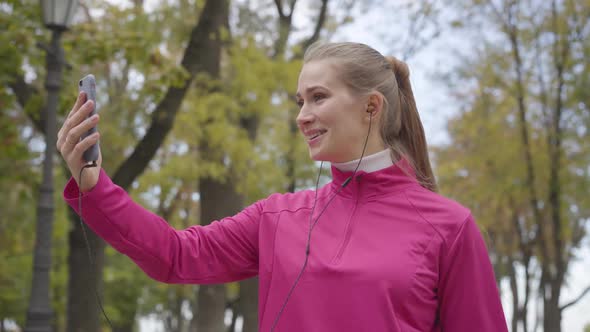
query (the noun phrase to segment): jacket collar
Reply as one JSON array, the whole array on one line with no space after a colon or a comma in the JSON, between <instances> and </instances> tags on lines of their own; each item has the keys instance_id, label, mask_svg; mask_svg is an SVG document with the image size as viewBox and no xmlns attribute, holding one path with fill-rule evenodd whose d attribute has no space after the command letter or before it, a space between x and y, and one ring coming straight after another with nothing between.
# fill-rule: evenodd
<instances>
[{"instance_id":1,"label":"jacket collar","mask_svg":"<svg viewBox=\"0 0 590 332\"><path fill-rule=\"evenodd\" d=\"M367 172L367 173L376 171L393 165L390 149L386 149L368 156L363 157L361 162L359 166L359 159L353 160L348 162L340 163L332 163L332 165L341 171L354 171L358 164L358 169Z\"/></svg>"},{"instance_id":2,"label":"jacket collar","mask_svg":"<svg viewBox=\"0 0 590 332\"><path fill-rule=\"evenodd\" d=\"M368 172L359 170L353 175L353 171L343 171L332 165L331 169L332 173L332 181L330 185L333 192L338 191L349 177L353 177L345 187L340 190L339 195L346 197L359 199L362 198L371 198L394 193L410 186L420 185L418 184L415 173L406 158L402 158L392 165L373 172Z\"/></svg>"}]
</instances>

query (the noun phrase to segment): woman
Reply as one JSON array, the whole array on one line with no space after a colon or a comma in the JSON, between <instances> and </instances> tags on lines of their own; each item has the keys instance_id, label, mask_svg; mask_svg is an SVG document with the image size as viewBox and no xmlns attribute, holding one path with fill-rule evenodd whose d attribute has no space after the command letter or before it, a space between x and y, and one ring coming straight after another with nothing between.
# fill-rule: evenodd
<instances>
[{"instance_id":1,"label":"woman","mask_svg":"<svg viewBox=\"0 0 590 332\"><path fill-rule=\"evenodd\" d=\"M261 331L491 331L507 331L494 275L483 240L469 210L438 194L428 158L425 138L410 86L408 66L394 58L387 58L366 45L351 43L314 44L306 53L298 84L297 100L300 107L297 123L308 144L311 159L332 162L332 182L315 191L307 190L291 194L275 194L253 204L238 214L204 226L196 226L180 231L172 229L167 222L133 202L125 192L114 184L100 167L87 169L83 175L82 188L78 187L83 151L98 141L98 134L79 141L81 134L98 123L98 117L83 122L92 106L80 96L58 136L58 147L74 177L65 188L64 199L76 210L79 191L83 192L83 218L94 231L119 251L127 255L152 278L166 283L221 283L259 276L259 323Z\"/></svg>"}]
</instances>

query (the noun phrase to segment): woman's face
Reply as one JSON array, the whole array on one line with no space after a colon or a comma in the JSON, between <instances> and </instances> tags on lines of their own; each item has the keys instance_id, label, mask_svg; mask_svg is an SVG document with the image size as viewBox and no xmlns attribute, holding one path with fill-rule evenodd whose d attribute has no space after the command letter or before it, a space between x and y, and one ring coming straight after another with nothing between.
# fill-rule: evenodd
<instances>
[{"instance_id":1,"label":"woman's face","mask_svg":"<svg viewBox=\"0 0 590 332\"><path fill-rule=\"evenodd\" d=\"M319 160L333 162L345 162L360 158L364 142L367 136L369 115L366 111L368 97L364 98L353 94L347 86L338 78L336 66L328 60L307 62L302 68L298 82L297 101L301 109L296 120L299 127L308 145L310 156L313 160ZM383 147L375 148L368 146L365 155L379 151ZM376 124L372 124L372 131L377 128Z\"/></svg>"}]
</instances>

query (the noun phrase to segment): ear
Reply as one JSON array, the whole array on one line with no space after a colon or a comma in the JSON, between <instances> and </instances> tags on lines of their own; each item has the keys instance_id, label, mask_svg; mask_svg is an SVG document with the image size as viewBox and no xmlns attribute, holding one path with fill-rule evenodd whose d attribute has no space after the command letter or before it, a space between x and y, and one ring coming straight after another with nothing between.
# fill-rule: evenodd
<instances>
[{"instance_id":1,"label":"ear","mask_svg":"<svg viewBox=\"0 0 590 332\"><path fill-rule=\"evenodd\" d=\"M383 108L384 98L382 94L377 92L370 94L367 103L366 112L368 113L369 117L375 117L379 116L382 112Z\"/></svg>"}]
</instances>

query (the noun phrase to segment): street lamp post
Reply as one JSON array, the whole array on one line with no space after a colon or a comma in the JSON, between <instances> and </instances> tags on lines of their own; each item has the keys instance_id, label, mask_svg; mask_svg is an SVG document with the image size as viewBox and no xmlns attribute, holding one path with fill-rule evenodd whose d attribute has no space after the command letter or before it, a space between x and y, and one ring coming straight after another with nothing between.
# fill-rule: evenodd
<instances>
[{"instance_id":1,"label":"street lamp post","mask_svg":"<svg viewBox=\"0 0 590 332\"><path fill-rule=\"evenodd\" d=\"M62 77L62 70L64 62L64 56L60 41L62 32L67 30L77 6L77 0L41 0L44 24L52 31L52 38L46 54L47 75L45 85L47 92L47 100L45 110L45 152L43 166L43 178L38 199L37 212L36 235L31 293L25 326L25 332L51 332L53 323L53 312L51 308L50 295L51 242L54 213L53 159L56 148L56 116Z\"/></svg>"}]
</instances>

